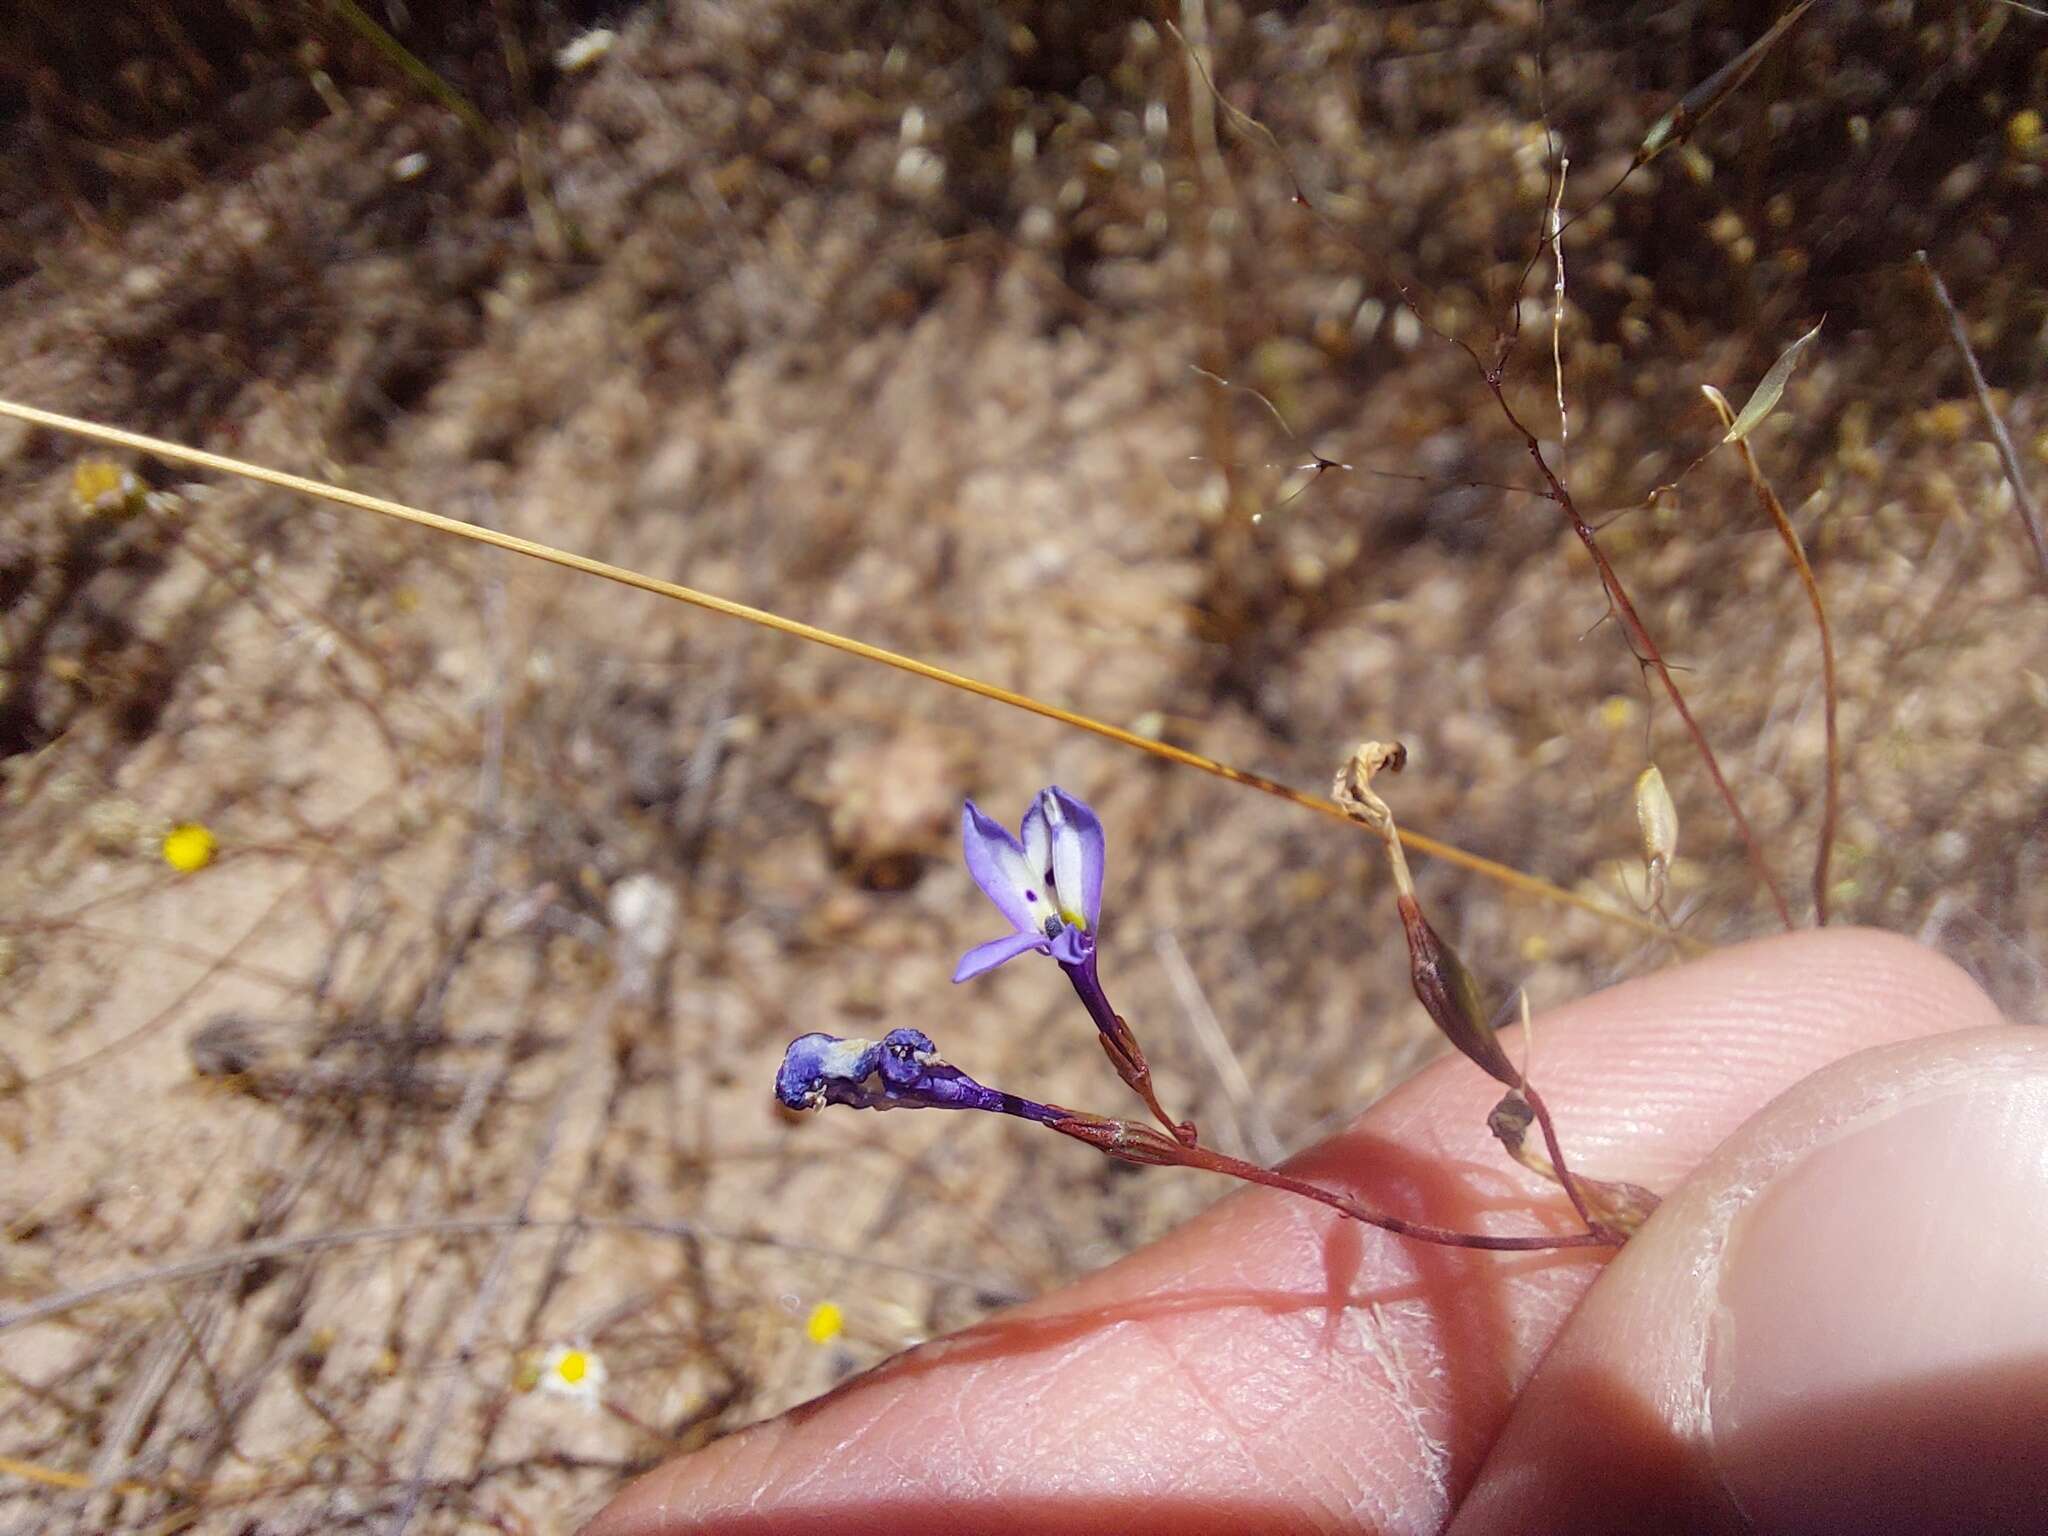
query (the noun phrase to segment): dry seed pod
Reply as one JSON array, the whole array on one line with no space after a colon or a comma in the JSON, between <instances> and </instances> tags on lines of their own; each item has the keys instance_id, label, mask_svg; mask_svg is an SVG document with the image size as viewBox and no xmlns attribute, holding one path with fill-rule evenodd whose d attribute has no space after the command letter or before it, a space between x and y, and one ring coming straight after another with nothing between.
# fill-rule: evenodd
<instances>
[{"instance_id":1,"label":"dry seed pod","mask_svg":"<svg viewBox=\"0 0 2048 1536\"><path fill-rule=\"evenodd\" d=\"M1514 1088L1522 1079L1498 1042L1497 1029L1510 1015L1514 1001L1490 1020L1483 1006L1477 982L1453 950L1441 940L1421 912L1391 808L1370 785L1378 772L1400 772L1408 755L1402 743L1361 742L1338 773L1332 785L1332 797L1348 814L1378 832L1386 847L1411 964L1411 982L1416 995L1440 1031L1464 1055L1497 1080Z\"/></svg>"},{"instance_id":2,"label":"dry seed pod","mask_svg":"<svg viewBox=\"0 0 2048 1536\"><path fill-rule=\"evenodd\" d=\"M1441 1032L1465 1056L1499 1082L1517 1088L1523 1080L1498 1040L1497 1029L1513 1015L1518 999L1514 996L1490 1019L1484 1011L1477 982L1458 956L1434 931L1411 896L1404 895L1397 899L1411 961L1411 979L1414 991Z\"/></svg>"},{"instance_id":3,"label":"dry seed pod","mask_svg":"<svg viewBox=\"0 0 2048 1536\"><path fill-rule=\"evenodd\" d=\"M1089 1145L1117 1160L1142 1166L1190 1166L1185 1155L1186 1144L1138 1123L1077 1114L1050 1122L1053 1130Z\"/></svg>"},{"instance_id":4,"label":"dry seed pod","mask_svg":"<svg viewBox=\"0 0 2048 1536\"><path fill-rule=\"evenodd\" d=\"M1597 1179L1573 1172L1572 1183L1594 1222L1622 1236L1632 1235L1656 1210L1660 1197L1641 1186L1626 1181ZM1488 1127L1513 1159L1545 1179L1563 1185L1550 1159L1528 1145L1528 1134L1535 1121L1535 1111L1519 1091L1510 1091L1488 1116Z\"/></svg>"},{"instance_id":5,"label":"dry seed pod","mask_svg":"<svg viewBox=\"0 0 2048 1536\"><path fill-rule=\"evenodd\" d=\"M1675 806L1659 769L1653 763L1643 771L1636 783L1634 797L1648 879L1647 905L1654 908L1662 905L1668 874L1676 853L1678 837L1678 819Z\"/></svg>"}]
</instances>

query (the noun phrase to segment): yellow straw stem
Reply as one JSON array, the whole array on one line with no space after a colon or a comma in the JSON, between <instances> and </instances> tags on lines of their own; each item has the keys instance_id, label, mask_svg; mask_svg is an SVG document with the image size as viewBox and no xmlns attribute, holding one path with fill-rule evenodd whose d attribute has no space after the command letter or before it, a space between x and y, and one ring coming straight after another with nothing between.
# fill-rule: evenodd
<instances>
[{"instance_id":1,"label":"yellow straw stem","mask_svg":"<svg viewBox=\"0 0 2048 1536\"><path fill-rule=\"evenodd\" d=\"M378 514L634 588L801 639L1023 710L1134 749L1265 793L1348 825L1352 819L1333 801L1003 687L767 611L521 537L305 477L123 429L0 398L0 415L166 460L241 477L328 502ZM1402 835L1410 848L1478 873L1513 889L1585 911L1661 940L1671 935L1645 918L1588 898L1504 864L1405 828Z\"/></svg>"}]
</instances>

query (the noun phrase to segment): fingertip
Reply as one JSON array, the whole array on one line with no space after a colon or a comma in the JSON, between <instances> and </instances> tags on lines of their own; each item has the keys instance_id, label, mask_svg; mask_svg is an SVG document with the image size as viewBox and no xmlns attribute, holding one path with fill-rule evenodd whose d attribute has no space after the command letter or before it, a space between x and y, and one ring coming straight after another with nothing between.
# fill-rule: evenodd
<instances>
[{"instance_id":1,"label":"fingertip","mask_svg":"<svg viewBox=\"0 0 2048 1536\"><path fill-rule=\"evenodd\" d=\"M1524 1393L1453 1530L1460 1536L1523 1530L2023 1530L2048 1503L2048 1310L2038 1258L2048 1236L2048 1036L2004 1025L1865 1050L1803 1081L1737 1132L1681 1187L1594 1286Z\"/></svg>"}]
</instances>

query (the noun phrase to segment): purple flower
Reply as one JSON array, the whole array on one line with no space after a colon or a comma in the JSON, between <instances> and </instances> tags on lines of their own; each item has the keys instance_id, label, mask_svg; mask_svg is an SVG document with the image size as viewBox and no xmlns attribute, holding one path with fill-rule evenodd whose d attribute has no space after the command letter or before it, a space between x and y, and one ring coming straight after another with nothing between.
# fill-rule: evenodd
<instances>
[{"instance_id":1,"label":"purple flower","mask_svg":"<svg viewBox=\"0 0 2048 1536\"><path fill-rule=\"evenodd\" d=\"M963 845L970 875L1013 925L1014 932L978 946L963 957L952 978L964 982L1032 949L1050 955L1069 969L1092 965L1100 907L1106 842L1100 821L1087 805L1055 786L1039 793L1022 820L1020 841L968 800L962 818Z\"/></svg>"},{"instance_id":2,"label":"purple flower","mask_svg":"<svg viewBox=\"0 0 2048 1536\"><path fill-rule=\"evenodd\" d=\"M1149 1067L1132 1031L1109 1003L1097 970L1097 940L1105 857L1105 836L1099 819L1086 804L1053 785L1041 791L1023 817L1020 842L968 800L962 822L965 859L973 879L1012 923L1015 932L979 945L962 957L952 980L967 981L1031 949L1051 955L1062 968L1099 1031L1106 1052L1121 1077L1184 1146L1195 1141L1194 1123L1174 1121L1161 1107L1152 1086Z\"/></svg>"},{"instance_id":3,"label":"purple flower","mask_svg":"<svg viewBox=\"0 0 2048 1536\"><path fill-rule=\"evenodd\" d=\"M1048 1125L1073 1118L1071 1112L985 1087L943 1060L931 1039L915 1029L894 1029L880 1041L838 1038L822 1033L808 1033L790 1042L776 1077L776 1098L789 1109L812 1110L829 1103L861 1108L953 1108L1008 1114Z\"/></svg>"}]
</instances>

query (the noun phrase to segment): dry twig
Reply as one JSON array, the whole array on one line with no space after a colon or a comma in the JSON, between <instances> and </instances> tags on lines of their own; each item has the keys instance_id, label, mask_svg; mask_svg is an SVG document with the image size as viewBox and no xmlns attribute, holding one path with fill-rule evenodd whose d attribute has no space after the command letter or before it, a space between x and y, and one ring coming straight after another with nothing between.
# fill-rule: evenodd
<instances>
[{"instance_id":1,"label":"dry twig","mask_svg":"<svg viewBox=\"0 0 2048 1536\"><path fill-rule=\"evenodd\" d=\"M1944 314L1956 346L1965 363L1979 405L2012 492L2022 527L2032 545L2041 574L2048 579L2048 535L2044 535L2041 513L2029 489L2008 432L1993 401L1961 315L1925 251L1917 251L1914 258Z\"/></svg>"},{"instance_id":2,"label":"dry twig","mask_svg":"<svg viewBox=\"0 0 2048 1536\"><path fill-rule=\"evenodd\" d=\"M1814 572L1799 536L1782 503L1761 470L1746 434L1734 438L1758 501L1784 542L1812 608L1820 642L1823 675L1826 761L1823 810L1813 877L1816 924L1826 926L1829 913L1829 870L1839 822L1841 765L1837 715L1839 703L1835 652L1830 624ZM1707 385L1705 393L1732 434L1736 418L1721 393Z\"/></svg>"}]
</instances>

